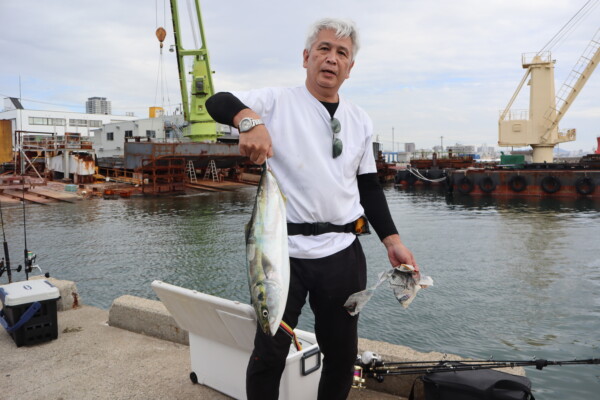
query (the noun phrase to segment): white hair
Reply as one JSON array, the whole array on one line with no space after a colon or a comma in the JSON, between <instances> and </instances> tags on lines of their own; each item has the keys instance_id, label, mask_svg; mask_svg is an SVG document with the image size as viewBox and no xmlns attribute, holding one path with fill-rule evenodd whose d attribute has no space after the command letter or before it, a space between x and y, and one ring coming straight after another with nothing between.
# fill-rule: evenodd
<instances>
[{"instance_id":1,"label":"white hair","mask_svg":"<svg viewBox=\"0 0 600 400\"><path fill-rule=\"evenodd\" d=\"M358 30L354 21L341 19L329 18L323 18L312 24L308 31L305 48L308 52L312 48L321 30L330 30L335 31L337 38L350 38L352 42L352 60L354 60L360 46L358 34Z\"/></svg>"}]
</instances>

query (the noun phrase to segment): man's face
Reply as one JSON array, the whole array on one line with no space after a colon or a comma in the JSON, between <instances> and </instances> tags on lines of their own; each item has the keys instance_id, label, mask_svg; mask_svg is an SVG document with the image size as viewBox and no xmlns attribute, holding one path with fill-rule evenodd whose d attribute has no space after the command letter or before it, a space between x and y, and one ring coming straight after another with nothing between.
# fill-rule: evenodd
<instances>
[{"instance_id":1,"label":"man's face","mask_svg":"<svg viewBox=\"0 0 600 400\"><path fill-rule=\"evenodd\" d=\"M307 76L306 85L309 91L319 100L324 101L337 102L338 98L337 94L340 87L345 80L350 77L350 72L354 64L352 60L352 41L349 37L345 38L337 38L334 30L321 30L318 35L316 40L309 51L304 50L303 59L303 65L307 70Z\"/></svg>"}]
</instances>

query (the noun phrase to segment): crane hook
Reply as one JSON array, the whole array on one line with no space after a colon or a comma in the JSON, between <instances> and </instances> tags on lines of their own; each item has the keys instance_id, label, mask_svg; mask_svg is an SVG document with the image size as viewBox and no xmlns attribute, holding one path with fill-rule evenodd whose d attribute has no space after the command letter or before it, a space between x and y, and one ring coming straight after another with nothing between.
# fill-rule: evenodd
<instances>
[{"instance_id":1,"label":"crane hook","mask_svg":"<svg viewBox=\"0 0 600 400\"><path fill-rule=\"evenodd\" d=\"M158 39L160 43L160 47L162 50L163 44L163 42L166 36L166 31L163 27L159 27L156 31L156 36Z\"/></svg>"}]
</instances>

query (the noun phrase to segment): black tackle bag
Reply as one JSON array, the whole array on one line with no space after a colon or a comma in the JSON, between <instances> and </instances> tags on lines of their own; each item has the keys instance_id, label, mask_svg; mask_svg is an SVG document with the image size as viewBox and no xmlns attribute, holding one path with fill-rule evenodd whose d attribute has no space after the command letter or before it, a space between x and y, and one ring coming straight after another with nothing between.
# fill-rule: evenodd
<instances>
[{"instance_id":1,"label":"black tackle bag","mask_svg":"<svg viewBox=\"0 0 600 400\"><path fill-rule=\"evenodd\" d=\"M514 375L491 369L481 369L477 370L466 370L447 372L435 372L424 375L421 379L423 381L426 400L536 400L531 392L531 383L528 378Z\"/></svg>"}]
</instances>

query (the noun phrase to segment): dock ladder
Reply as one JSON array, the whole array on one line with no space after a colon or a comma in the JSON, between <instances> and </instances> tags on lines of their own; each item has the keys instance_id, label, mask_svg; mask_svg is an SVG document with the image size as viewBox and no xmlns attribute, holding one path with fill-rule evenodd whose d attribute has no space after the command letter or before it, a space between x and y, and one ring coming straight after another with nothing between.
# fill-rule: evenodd
<instances>
[{"instance_id":1,"label":"dock ladder","mask_svg":"<svg viewBox=\"0 0 600 400\"><path fill-rule=\"evenodd\" d=\"M219 181L219 177L214 159L211 159L206 169L205 175L204 176L204 180L205 180L209 179L212 175L212 179L214 183Z\"/></svg>"},{"instance_id":2,"label":"dock ladder","mask_svg":"<svg viewBox=\"0 0 600 400\"><path fill-rule=\"evenodd\" d=\"M187 173L189 177L190 182L193 183L197 183L197 178L194 165L192 160L189 160L188 163L186 170Z\"/></svg>"}]
</instances>

